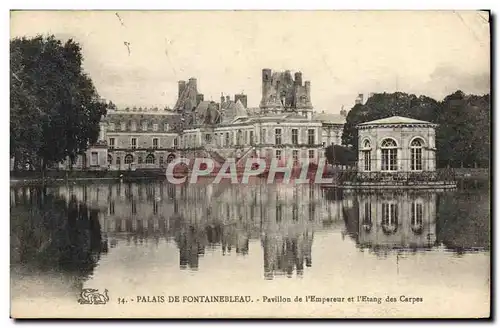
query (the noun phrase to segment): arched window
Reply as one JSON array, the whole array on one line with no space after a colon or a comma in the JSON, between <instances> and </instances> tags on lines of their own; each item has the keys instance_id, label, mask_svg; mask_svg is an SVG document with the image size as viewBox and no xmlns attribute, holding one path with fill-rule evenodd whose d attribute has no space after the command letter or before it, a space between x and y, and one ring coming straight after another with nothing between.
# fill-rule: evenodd
<instances>
[{"instance_id":1,"label":"arched window","mask_svg":"<svg viewBox=\"0 0 500 328\"><path fill-rule=\"evenodd\" d=\"M169 154L167 158L167 163L170 163L175 159L175 155L173 154Z\"/></svg>"},{"instance_id":2,"label":"arched window","mask_svg":"<svg viewBox=\"0 0 500 328\"><path fill-rule=\"evenodd\" d=\"M423 169L422 162L422 156L423 140L419 138L415 138L410 144L410 153L411 157L410 162L410 169L413 171L420 171Z\"/></svg>"},{"instance_id":3,"label":"arched window","mask_svg":"<svg viewBox=\"0 0 500 328\"><path fill-rule=\"evenodd\" d=\"M382 203L382 229L385 234L392 234L396 232L398 227L398 209L397 204L393 203Z\"/></svg>"},{"instance_id":4,"label":"arched window","mask_svg":"<svg viewBox=\"0 0 500 328\"><path fill-rule=\"evenodd\" d=\"M116 164L119 165L121 164L121 159L118 155L118 157L116 157Z\"/></svg>"},{"instance_id":5,"label":"arched window","mask_svg":"<svg viewBox=\"0 0 500 328\"><path fill-rule=\"evenodd\" d=\"M392 139L388 138L383 141L381 145L381 152L382 156L381 161L381 171L397 171L397 146L396 142Z\"/></svg>"},{"instance_id":6,"label":"arched window","mask_svg":"<svg viewBox=\"0 0 500 328\"><path fill-rule=\"evenodd\" d=\"M130 154L129 154L125 156L124 163L127 164L132 164L133 162L133 156Z\"/></svg>"},{"instance_id":7,"label":"arched window","mask_svg":"<svg viewBox=\"0 0 500 328\"><path fill-rule=\"evenodd\" d=\"M155 158L153 154L148 154L146 158L146 164L154 164L155 162Z\"/></svg>"},{"instance_id":8,"label":"arched window","mask_svg":"<svg viewBox=\"0 0 500 328\"><path fill-rule=\"evenodd\" d=\"M108 154L107 158L108 160L108 164L111 165L112 165L112 156Z\"/></svg>"},{"instance_id":9,"label":"arched window","mask_svg":"<svg viewBox=\"0 0 500 328\"><path fill-rule=\"evenodd\" d=\"M363 153L364 165L364 171L371 171L371 148L370 141L368 140L364 140L363 145L363 150L362 148Z\"/></svg>"}]
</instances>

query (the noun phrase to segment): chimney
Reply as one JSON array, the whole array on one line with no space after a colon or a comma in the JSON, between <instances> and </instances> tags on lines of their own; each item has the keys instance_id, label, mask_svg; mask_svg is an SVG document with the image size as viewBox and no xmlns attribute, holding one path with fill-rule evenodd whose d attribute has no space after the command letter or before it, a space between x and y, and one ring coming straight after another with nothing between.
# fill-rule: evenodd
<instances>
[{"instance_id":1,"label":"chimney","mask_svg":"<svg viewBox=\"0 0 500 328\"><path fill-rule=\"evenodd\" d=\"M178 81L178 98L180 98L182 94L182 93L185 89L186 85L186 82L181 80L182 81Z\"/></svg>"},{"instance_id":2,"label":"chimney","mask_svg":"<svg viewBox=\"0 0 500 328\"><path fill-rule=\"evenodd\" d=\"M197 94L197 79L195 78L190 78L189 80L189 84L193 91L194 90L195 90Z\"/></svg>"},{"instance_id":3,"label":"chimney","mask_svg":"<svg viewBox=\"0 0 500 328\"><path fill-rule=\"evenodd\" d=\"M204 95L202 94L197 94L196 98L196 102L198 106L200 102L204 101Z\"/></svg>"},{"instance_id":4,"label":"chimney","mask_svg":"<svg viewBox=\"0 0 500 328\"><path fill-rule=\"evenodd\" d=\"M221 98L220 96L221 104L222 105L224 103L225 99L222 92L221 93Z\"/></svg>"}]
</instances>

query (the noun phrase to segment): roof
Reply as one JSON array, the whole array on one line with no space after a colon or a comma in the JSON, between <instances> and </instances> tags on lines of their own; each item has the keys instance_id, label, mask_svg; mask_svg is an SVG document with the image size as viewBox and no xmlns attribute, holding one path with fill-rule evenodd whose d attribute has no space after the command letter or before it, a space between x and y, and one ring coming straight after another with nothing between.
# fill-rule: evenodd
<instances>
[{"instance_id":1,"label":"roof","mask_svg":"<svg viewBox=\"0 0 500 328\"><path fill-rule=\"evenodd\" d=\"M345 124L346 120L345 116L341 115L341 114L321 113L317 113L313 115L313 119L321 121L322 123L339 124Z\"/></svg>"},{"instance_id":2,"label":"roof","mask_svg":"<svg viewBox=\"0 0 500 328\"><path fill-rule=\"evenodd\" d=\"M372 125L395 124L433 124L433 123L425 121L399 116L394 116L390 117L367 122L361 123L357 126Z\"/></svg>"}]
</instances>

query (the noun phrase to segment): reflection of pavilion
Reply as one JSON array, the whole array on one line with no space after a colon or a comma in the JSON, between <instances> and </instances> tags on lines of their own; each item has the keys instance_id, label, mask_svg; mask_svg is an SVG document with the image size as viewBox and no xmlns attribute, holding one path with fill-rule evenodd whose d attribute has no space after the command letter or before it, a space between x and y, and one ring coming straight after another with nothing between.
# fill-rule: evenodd
<instances>
[{"instance_id":1,"label":"reflection of pavilion","mask_svg":"<svg viewBox=\"0 0 500 328\"><path fill-rule=\"evenodd\" d=\"M139 184L123 184L79 185L60 186L51 191L67 198L74 197L83 202L100 209L99 219L104 236L108 239L112 248L123 241L139 244L151 242L157 243L162 239L170 240L176 244L179 250L180 268L198 269L198 259L208 251L218 249L225 255L235 254L244 255L249 253L250 240L260 239L264 252L264 265L267 278L275 274L296 272L301 275L304 266L311 266L311 248L314 228L323 228L340 221L341 203L333 199L327 200L323 191L316 186L306 185L219 185L202 185L177 186L161 183Z\"/></svg>"},{"instance_id":2,"label":"reflection of pavilion","mask_svg":"<svg viewBox=\"0 0 500 328\"><path fill-rule=\"evenodd\" d=\"M405 192L359 194L348 196L353 199L354 207L351 211L344 211L347 226L351 236L355 236L358 246L376 251L383 249L412 249L432 247L436 241L436 215L437 197L435 193L425 192Z\"/></svg>"}]
</instances>

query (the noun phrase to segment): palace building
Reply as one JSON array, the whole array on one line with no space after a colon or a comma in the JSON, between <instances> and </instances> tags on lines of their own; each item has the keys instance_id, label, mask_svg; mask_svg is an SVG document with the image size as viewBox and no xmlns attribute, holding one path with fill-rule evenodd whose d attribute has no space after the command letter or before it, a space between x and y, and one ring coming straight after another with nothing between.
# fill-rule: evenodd
<instances>
[{"instance_id":1,"label":"palace building","mask_svg":"<svg viewBox=\"0 0 500 328\"><path fill-rule=\"evenodd\" d=\"M190 159L198 157L210 157L221 163L227 158L243 159L249 156L286 161L292 158L297 165L303 162L316 163L323 157L325 147L334 144L340 144L343 127L347 113L335 114L319 113L314 110L311 100L311 81L302 82L302 72L295 73L293 79L290 71L273 72L269 69L262 69L262 96L259 108L248 108L248 98L243 92L233 96L221 94L220 103L205 100L203 94L199 92L197 79L193 78L178 82L178 98L173 110L132 108L109 110L101 122L101 129L98 142L77 159L74 169L89 170L129 170L164 169L173 158L184 157ZM69 163L63 163L58 168L65 169L69 168Z\"/></svg>"}]
</instances>

